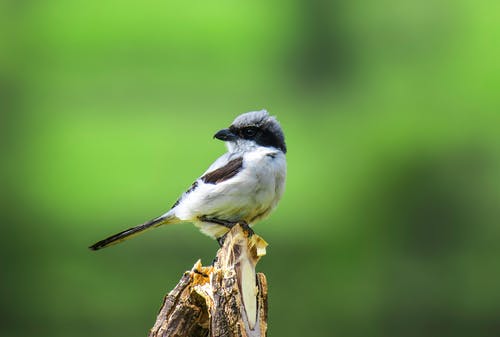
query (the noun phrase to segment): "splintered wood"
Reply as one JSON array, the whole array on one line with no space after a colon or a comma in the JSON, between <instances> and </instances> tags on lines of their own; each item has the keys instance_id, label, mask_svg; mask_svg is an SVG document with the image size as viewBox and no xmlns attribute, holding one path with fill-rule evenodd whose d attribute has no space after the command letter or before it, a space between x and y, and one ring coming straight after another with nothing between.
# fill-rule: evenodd
<instances>
[{"instance_id":1,"label":"splintered wood","mask_svg":"<svg viewBox=\"0 0 500 337\"><path fill-rule=\"evenodd\" d=\"M223 246L219 249L213 266L203 267L200 261L196 262L191 271L186 271L178 284L165 298L154 325L150 332L149 337L196 337L200 336L207 337L266 337L267 325L267 282L264 274L255 272L255 267L260 257L266 254L267 243L257 235L248 236L241 226L237 225L228 233Z\"/></svg>"}]
</instances>

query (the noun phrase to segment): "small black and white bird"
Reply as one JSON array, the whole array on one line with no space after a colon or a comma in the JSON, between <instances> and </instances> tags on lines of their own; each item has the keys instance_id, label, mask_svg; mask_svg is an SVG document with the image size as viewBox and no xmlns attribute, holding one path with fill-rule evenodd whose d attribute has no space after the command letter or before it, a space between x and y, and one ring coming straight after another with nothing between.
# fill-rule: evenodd
<instances>
[{"instance_id":1,"label":"small black and white bird","mask_svg":"<svg viewBox=\"0 0 500 337\"><path fill-rule=\"evenodd\" d=\"M251 226L268 216L278 203L284 191L286 175L286 146L283 131L278 121L265 110L244 113L235 119L229 128L218 131L213 137L226 142L228 151L216 160L201 177L197 179L185 193L176 201L168 212L154 219L111 236L92 245L90 249L97 250L123 241L148 229L164 225L186 222L194 223L204 233L213 238L220 240L235 223Z\"/></svg>"}]
</instances>

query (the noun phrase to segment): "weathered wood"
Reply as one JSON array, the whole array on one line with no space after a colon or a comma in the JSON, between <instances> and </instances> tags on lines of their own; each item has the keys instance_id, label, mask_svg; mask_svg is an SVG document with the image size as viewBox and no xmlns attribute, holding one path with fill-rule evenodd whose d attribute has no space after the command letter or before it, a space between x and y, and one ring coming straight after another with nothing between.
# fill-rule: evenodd
<instances>
[{"instance_id":1,"label":"weathered wood","mask_svg":"<svg viewBox=\"0 0 500 337\"><path fill-rule=\"evenodd\" d=\"M265 255L266 242L257 235L250 236L241 226L237 225L228 233L223 246L218 251L213 266L203 266L198 260L190 271L185 272L178 284L165 298L154 325L148 337L265 337L267 329L267 282L264 274L255 272L255 266L261 256Z\"/></svg>"}]
</instances>

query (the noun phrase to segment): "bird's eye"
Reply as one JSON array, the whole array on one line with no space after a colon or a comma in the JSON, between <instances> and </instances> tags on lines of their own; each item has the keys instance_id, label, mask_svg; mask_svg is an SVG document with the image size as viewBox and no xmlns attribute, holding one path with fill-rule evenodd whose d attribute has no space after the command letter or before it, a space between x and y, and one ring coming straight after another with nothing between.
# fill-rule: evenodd
<instances>
[{"instance_id":1,"label":"bird's eye","mask_svg":"<svg viewBox=\"0 0 500 337\"><path fill-rule=\"evenodd\" d=\"M243 137L246 138L251 138L255 136L257 132L257 128L255 127L246 127L241 130L241 132Z\"/></svg>"}]
</instances>

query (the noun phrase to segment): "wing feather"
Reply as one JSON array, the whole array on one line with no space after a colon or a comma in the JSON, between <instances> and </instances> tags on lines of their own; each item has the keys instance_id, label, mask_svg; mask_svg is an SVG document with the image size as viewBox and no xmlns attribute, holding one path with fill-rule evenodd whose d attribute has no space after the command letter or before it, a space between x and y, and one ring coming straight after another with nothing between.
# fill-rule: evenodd
<instances>
[{"instance_id":1,"label":"wing feather","mask_svg":"<svg viewBox=\"0 0 500 337\"><path fill-rule=\"evenodd\" d=\"M215 169L209 171L202 176L199 180L207 184L217 184L227 180L233 177L242 169L243 161L243 157L238 157L228 162L224 165ZM172 206L171 208L178 206L185 196L189 194L198 188L198 180L191 185L191 186Z\"/></svg>"},{"instance_id":2,"label":"wing feather","mask_svg":"<svg viewBox=\"0 0 500 337\"><path fill-rule=\"evenodd\" d=\"M204 183L211 184L217 184L221 182L225 181L233 177L240 172L243 166L243 157L239 157L230 161L225 165L212 171L207 173L200 178Z\"/></svg>"}]
</instances>

